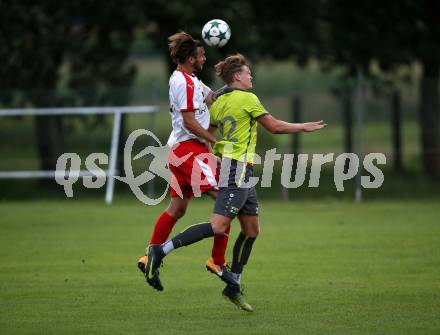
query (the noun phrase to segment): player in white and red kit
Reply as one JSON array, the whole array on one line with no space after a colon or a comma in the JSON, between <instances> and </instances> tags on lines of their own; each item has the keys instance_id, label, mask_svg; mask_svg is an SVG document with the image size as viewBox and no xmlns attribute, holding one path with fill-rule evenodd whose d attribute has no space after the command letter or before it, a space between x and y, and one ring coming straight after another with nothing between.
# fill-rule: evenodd
<instances>
[{"instance_id":1,"label":"player in white and red kit","mask_svg":"<svg viewBox=\"0 0 440 335\"><path fill-rule=\"evenodd\" d=\"M215 130L210 129L210 115L206 102L212 103L213 92L195 76L194 72L201 71L206 60L204 48L201 42L193 39L190 35L184 32L180 32L169 37L169 47L172 60L177 64L177 68L170 77L169 88L170 110L173 128L168 141L171 150L168 160L169 167L172 174L172 179L170 191L170 203L168 207L157 219L152 236L147 249L147 254L138 260L138 268L144 272L146 263L152 261L148 256L148 250L153 245L164 243L168 238L175 223L184 215L190 200L194 195L194 191L207 194L214 198L217 194L217 178L216 169L217 159L211 154L210 145L216 143L216 138L213 134ZM224 234L215 237L212 250L212 257L206 263L207 269L222 278L226 262L224 257L228 241L229 229ZM164 290L160 282L150 280L152 274L144 273L148 283L158 290Z\"/></svg>"}]
</instances>

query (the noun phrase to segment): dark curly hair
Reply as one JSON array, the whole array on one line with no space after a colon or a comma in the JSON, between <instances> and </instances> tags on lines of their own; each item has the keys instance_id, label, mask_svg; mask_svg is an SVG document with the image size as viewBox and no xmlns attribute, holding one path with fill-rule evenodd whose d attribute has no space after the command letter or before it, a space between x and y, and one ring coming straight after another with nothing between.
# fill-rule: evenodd
<instances>
[{"instance_id":1,"label":"dark curly hair","mask_svg":"<svg viewBox=\"0 0 440 335\"><path fill-rule=\"evenodd\" d=\"M204 45L198 40L192 39L194 37L183 31L172 35L168 38L168 42L170 53L171 58L174 63L178 64L184 63L190 56L196 57L197 53L197 48Z\"/></svg>"}]
</instances>

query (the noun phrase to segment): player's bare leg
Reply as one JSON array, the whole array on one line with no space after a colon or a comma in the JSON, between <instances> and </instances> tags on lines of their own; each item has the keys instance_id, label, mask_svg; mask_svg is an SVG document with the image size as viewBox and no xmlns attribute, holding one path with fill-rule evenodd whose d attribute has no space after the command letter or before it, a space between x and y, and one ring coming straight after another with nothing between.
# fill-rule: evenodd
<instances>
[{"instance_id":1,"label":"player's bare leg","mask_svg":"<svg viewBox=\"0 0 440 335\"><path fill-rule=\"evenodd\" d=\"M216 199L218 194L218 190L212 189L213 190L209 190L204 193L205 194L212 198L214 200Z\"/></svg>"},{"instance_id":2,"label":"player's bare leg","mask_svg":"<svg viewBox=\"0 0 440 335\"><path fill-rule=\"evenodd\" d=\"M139 259L137 263L138 267L142 273L146 276L145 270L145 266L148 261L148 256L150 245L161 244L166 241L170 234L175 224L180 218L184 216L190 200L191 198L187 196L182 197L171 197L169 205L167 208L159 217L156 222L150 242L147 247L146 254Z\"/></svg>"},{"instance_id":3,"label":"player's bare leg","mask_svg":"<svg viewBox=\"0 0 440 335\"><path fill-rule=\"evenodd\" d=\"M212 273L216 274L222 271L222 268L230 269L225 259L225 254L229 238L230 229L230 225L228 225L223 235L215 235L212 249L211 256L206 262L205 265L206 269ZM217 190L211 190L205 193L215 200L217 198L218 192Z\"/></svg>"},{"instance_id":4,"label":"player's bare leg","mask_svg":"<svg viewBox=\"0 0 440 335\"><path fill-rule=\"evenodd\" d=\"M208 266L208 262L214 266L216 265L221 266L227 266L225 259L225 254L229 237L230 228L230 224L224 222L219 224L219 229L222 230L224 228L224 232L220 234L215 234L214 239L212 251L212 256L206 263ZM209 196L214 200L216 200L219 192L216 190L210 190L205 193ZM215 217L214 220L218 220ZM229 222L230 223L230 219Z\"/></svg>"},{"instance_id":5,"label":"player's bare leg","mask_svg":"<svg viewBox=\"0 0 440 335\"><path fill-rule=\"evenodd\" d=\"M193 244L205 238L213 237L215 235L223 234L230 223L232 219L218 214L213 214L210 223L201 223L193 225L184 230L162 245L155 245L151 246L148 261L144 272L147 273L147 282L154 288L160 290L163 288L160 282L159 273L158 269L161 264L164 257L175 249ZM220 273L218 275L224 282L232 284L238 284L232 276L230 272L225 269Z\"/></svg>"}]
</instances>

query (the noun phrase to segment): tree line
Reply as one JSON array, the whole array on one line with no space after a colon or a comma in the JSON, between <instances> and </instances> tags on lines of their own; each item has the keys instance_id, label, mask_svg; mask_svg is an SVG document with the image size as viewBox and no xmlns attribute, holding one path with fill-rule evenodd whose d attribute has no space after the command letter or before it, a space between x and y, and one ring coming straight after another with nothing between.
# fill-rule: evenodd
<instances>
[{"instance_id":1,"label":"tree line","mask_svg":"<svg viewBox=\"0 0 440 335\"><path fill-rule=\"evenodd\" d=\"M154 0L124 2L111 0L105 2L82 0L64 3L48 0L36 1L0 1L0 61L0 103L3 108L30 106L39 107L101 105L122 105L127 103L129 91L136 69L127 61L137 32L140 27L168 61L170 72L173 67L167 56L167 37L179 30L185 30L197 37L204 23L213 18L225 19L233 29L232 40L223 48L218 50L207 48L208 62L235 51L240 51L257 63L260 59L289 60L303 66L311 59L318 59L324 68L343 67L346 78L353 78L359 69L371 77L375 76L371 64L375 62L383 73L396 74L399 67L417 62L422 65L418 111L421 137L423 166L426 174L434 178L440 178L440 111L439 100L440 52L438 14L440 10L440 2L435 0L405 0L397 2L370 0L353 1L345 0L275 0L271 1L247 0L217 3L206 0L172 0L168 1ZM41 168L47 170L53 169L54 162L62 150L55 139L61 137L62 123L58 117L35 118L36 137L42 159ZM204 70L204 80L210 82L212 73ZM399 82L391 81L386 84L392 87Z\"/></svg>"}]
</instances>

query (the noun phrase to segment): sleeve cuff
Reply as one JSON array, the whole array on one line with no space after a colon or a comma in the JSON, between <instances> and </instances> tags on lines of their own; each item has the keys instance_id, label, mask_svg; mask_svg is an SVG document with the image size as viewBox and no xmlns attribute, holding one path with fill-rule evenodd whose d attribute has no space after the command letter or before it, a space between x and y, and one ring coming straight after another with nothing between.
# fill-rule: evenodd
<instances>
[{"instance_id":1,"label":"sleeve cuff","mask_svg":"<svg viewBox=\"0 0 440 335\"><path fill-rule=\"evenodd\" d=\"M268 112L261 114L255 117L254 119L257 120L261 117L267 115L271 114Z\"/></svg>"}]
</instances>

